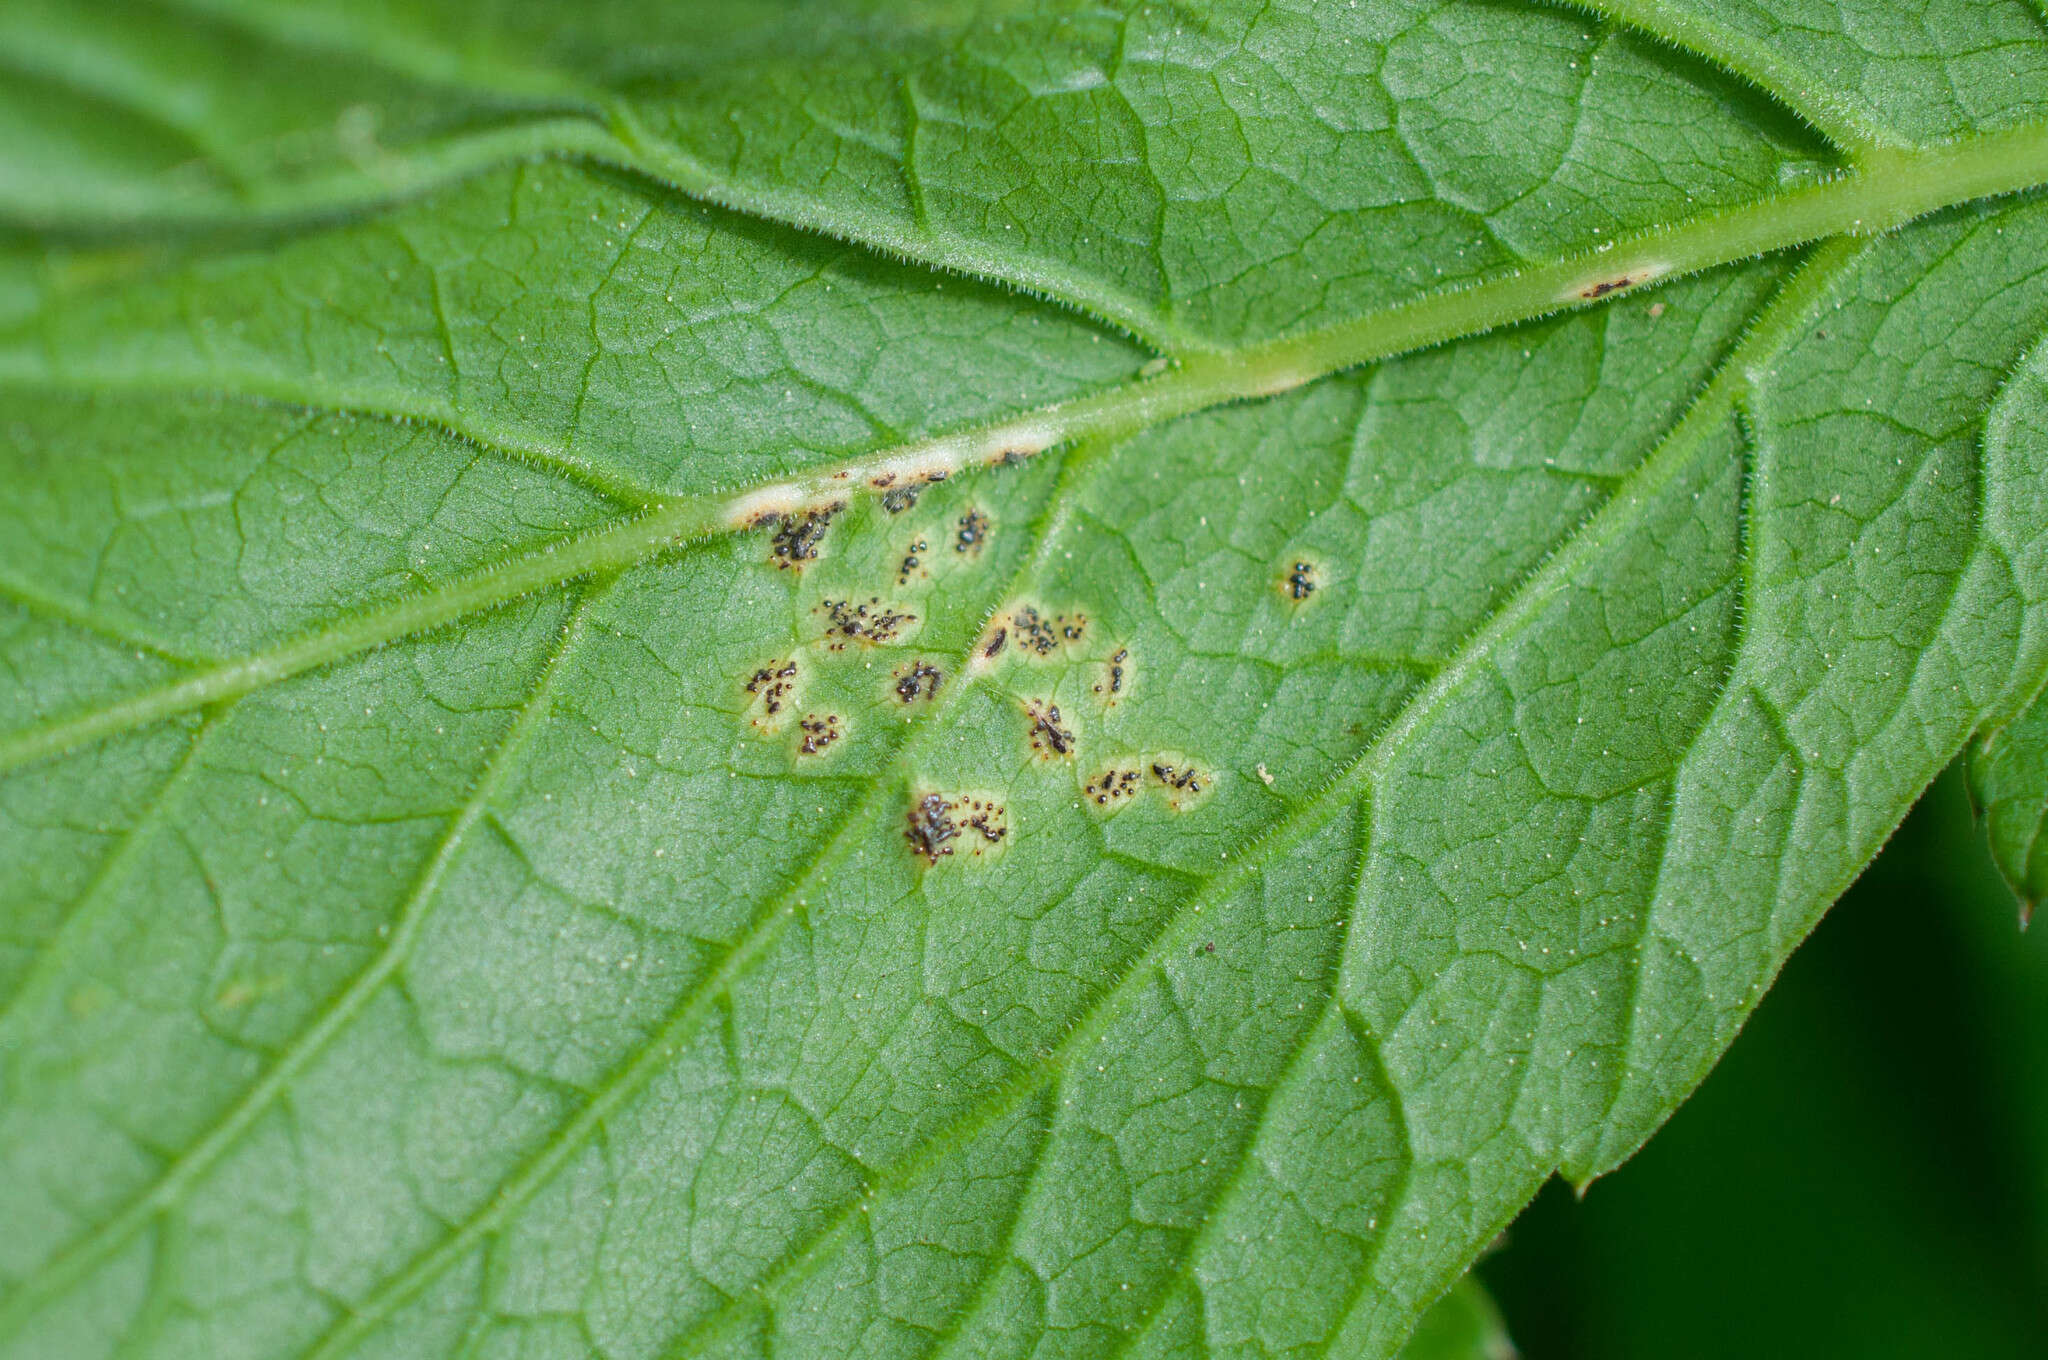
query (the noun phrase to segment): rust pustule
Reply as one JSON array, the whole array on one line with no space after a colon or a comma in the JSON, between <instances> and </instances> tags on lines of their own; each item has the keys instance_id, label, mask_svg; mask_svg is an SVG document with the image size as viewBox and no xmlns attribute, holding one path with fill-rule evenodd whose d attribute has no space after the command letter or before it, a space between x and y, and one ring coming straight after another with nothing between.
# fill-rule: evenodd
<instances>
[{"instance_id":1,"label":"rust pustule","mask_svg":"<svg viewBox=\"0 0 2048 1360\"><path fill-rule=\"evenodd\" d=\"M1100 807L1119 806L1135 797L1141 785L1141 772L1134 768L1111 768L1084 784L1082 793Z\"/></svg>"},{"instance_id":2,"label":"rust pustule","mask_svg":"<svg viewBox=\"0 0 2048 1360\"><path fill-rule=\"evenodd\" d=\"M794 659L779 663L773 662L756 670L743 686L747 692L758 697L766 715L772 717L779 714L793 691L798 668Z\"/></svg>"},{"instance_id":3,"label":"rust pustule","mask_svg":"<svg viewBox=\"0 0 2048 1360\"><path fill-rule=\"evenodd\" d=\"M836 502L827 506L781 517L771 542L771 560L780 570L800 569L803 563L815 559L830 523L844 507L844 502Z\"/></svg>"},{"instance_id":4,"label":"rust pustule","mask_svg":"<svg viewBox=\"0 0 2048 1360\"><path fill-rule=\"evenodd\" d=\"M984 546L991 527L989 518L977 508L970 508L958 519L954 547L955 553L979 556Z\"/></svg>"},{"instance_id":5,"label":"rust pustule","mask_svg":"<svg viewBox=\"0 0 2048 1360\"><path fill-rule=\"evenodd\" d=\"M827 615L826 634L831 651L842 651L849 642L859 642L865 645L884 645L895 640L908 624L915 622L916 615L884 604L875 596L866 601L826 600L817 607Z\"/></svg>"},{"instance_id":6,"label":"rust pustule","mask_svg":"<svg viewBox=\"0 0 2048 1360\"><path fill-rule=\"evenodd\" d=\"M922 554L928 551L928 544L926 539L921 536L913 540L899 566L899 585L906 585L912 574L919 572L922 564Z\"/></svg>"},{"instance_id":7,"label":"rust pustule","mask_svg":"<svg viewBox=\"0 0 2048 1360\"><path fill-rule=\"evenodd\" d=\"M1049 615L1029 604L1012 611L1009 622L1019 645L1027 654L1042 658L1050 655L1064 644L1079 641L1087 634L1088 618L1082 613Z\"/></svg>"},{"instance_id":8,"label":"rust pustule","mask_svg":"<svg viewBox=\"0 0 2048 1360\"><path fill-rule=\"evenodd\" d=\"M1177 811L1185 810L1191 803L1198 801L1213 782L1210 775L1192 762L1178 756L1164 755L1149 761L1149 771L1152 779L1165 795L1170 806Z\"/></svg>"},{"instance_id":9,"label":"rust pustule","mask_svg":"<svg viewBox=\"0 0 2048 1360\"><path fill-rule=\"evenodd\" d=\"M1283 587L1290 598L1296 601L1306 601L1319 587L1316 570L1313 564L1305 560L1297 560L1292 565L1285 579Z\"/></svg>"},{"instance_id":10,"label":"rust pustule","mask_svg":"<svg viewBox=\"0 0 2048 1360\"><path fill-rule=\"evenodd\" d=\"M920 659L896 671L894 691L899 701L907 705L922 699L929 699L936 696L944 682L943 673L936 667Z\"/></svg>"},{"instance_id":11,"label":"rust pustule","mask_svg":"<svg viewBox=\"0 0 2048 1360\"><path fill-rule=\"evenodd\" d=\"M1075 733L1064 721L1057 705L1041 700L1030 700L1025 703L1024 712L1030 720L1029 740L1034 751L1041 760L1067 759L1073 753L1076 743Z\"/></svg>"},{"instance_id":12,"label":"rust pustule","mask_svg":"<svg viewBox=\"0 0 2048 1360\"><path fill-rule=\"evenodd\" d=\"M905 836L913 852L933 866L943 857L953 855L956 842L969 833L980 839L971 851L978 856L984 848L1001 843L1007 835L1006 808L992 800L966 795L949 798L937 792L915 796L907 813Z\"/></svg>"},{"instance_id":13,"label":"rust pustule","mask_svg":"<svg viewBox=\"0 0 2048 1360\"><path fill-rule=\"evenodd\" d=\"M959 836L959 829L952 819L952 805L941 795L932 792L914 800L907 816L906 838L914 852L934 866L941 857L953 854L952 842Z\"/></svg>"},{"instance_id":14,"label":"rust pustule","mask_svg":"<svg viewBox=\"0 0 2048 1360\"><path fill-rule=\"evenodd\" d=\"M799 745L799 753L804 756L816 756L838 740L843 733L838 714L829 713L824 715L805 715L799 722L799 729L802 735Z\"/></svg>"}]
</instances>

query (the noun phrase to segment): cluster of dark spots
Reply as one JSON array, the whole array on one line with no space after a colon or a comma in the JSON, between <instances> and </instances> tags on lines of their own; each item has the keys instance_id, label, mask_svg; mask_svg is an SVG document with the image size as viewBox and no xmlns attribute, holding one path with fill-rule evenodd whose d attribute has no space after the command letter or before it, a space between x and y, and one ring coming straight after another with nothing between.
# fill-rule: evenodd
<instances>
[{"instance_id":1,"label":"cluster of dark spots","mask_svg":"<svg viewBox=\"0 0 2048 1360\"><path fill-rule=\"evenodd\" d=\"M1117 806L1134 798L1139 790L1142 776L1139 770L1130 768L1110 768L1083 786L1083 793L1101 807Z\"/></svg>"},{"instance_id":2,"label":"cluster of dark spots","mask_svg":"<svg viewBox=\"0 0 2048 1360\"><path fill-rule=\"evenodd\" d=\"M1641 280L1637 276L1624 274L1611 279L1602 280L1581 289L1578 295L1582 300L1596 300L1630 287Z\"/></svg>"},{"instance_id":3,"label":"cluster of dark spots","mask_svg":"<svg viewBox=\"0 0 2048 1360\"><path fill-rule=\"evenodd\" d=\"M935 866L940 856L953 854L951 843L958 836L959 829L952 819L952 804L939 794L931 793L914 800L909 811L905 835L913 851Z\"/></svg>"},{"instance_id":4,"label":"cluster of dark spots","mask_svg":"<svg viewBox=\"0 0 2048 1360\"><path fill-rule=\"evenodd\" d=\"M799 750L801 755L808 756L818 755L838 740L842 733L839 716L831 712L822 716L806 714L799 722L799 728L802 734Z\"/></svg>"},{"instance_id":5,"label":"cluster of dark spots","mask_svg":"<svg viewBox=\"0 0 2048 1360\"><path fill-rule=\"evenodd\" d=\"M959 814L962 827L979 835L984 842L991 845L1001 842L1006 837L1008 829L1005 820L1006 808L990 800L964 798L955 804L955 810ZM975 853L981 853L978 846Z\"/></svg>"},{"instance_id":6,"label":"cluster of dark spots","mask_svg":"<svg viewBox=\"0 0 2048 1360\"><path fill-rule=\"evenodd\" d=\"M920 699L935 698L945 679L940 670L920 658L895 673L894 692L901 703L908 705Z\"/></svg>"},{"instance_id":7,"label":"cluster of dark spots","mask_svg":"<svg viewBox=\"0 0 2048 1360\"><path fill-rule=\"evenodd\" d=\"M779 663L773 662L755 671L744 687L747 692L760 698L765 714L772 717L780 713L793 690L797 669L795 660Z\"/></svg>"},{"instance_id":8,"label":"cluster of dark spots","mask_svg":"<svg viewBox=\"0 0 2048 1360\"><path fill-rule=\"evenodd\" d=\"M958 520L955 538L954 549L956 553L979 556L986 541L991 527L989 518L977 508L970 508Z\"/></svg>"},{"instance_id":9,"label":"cluster of dark spots","mask_svg":"<svg viewBox=\"0 0 2048 1360\"><path fill-rule=\"evenodd\" d=\"M907 584L912 574L919 571L921 566L921 555L929 550L926 538L921 536L913 540L899 566L898 579L900 585Z\"/></svg>"},{"instance_id":10,"label":"cluster of dark spots","mask_svg":"<svg viewBox=\"0 0 2048 1360\"><path fill-rule=\"evenodd\" d=\"M1313 564L1304 560L1298 560L1293 563L1285 579L1283 588L1290 598L1297 601L1305 601L1317 590L1319 585Z\"/></svg>"},{"instance_id":11,"label":"cluster of dark spots","mask_svg":"<svg viewBox=\"0 0 2048 1360\"><path fill-rule=\"evenodd\" d=\"M1095 693L1113 696L1120 695L1126 682L1126 668L1129 658L1128 648L1120 648L1110 659L1105 668L1104 679L1093 687Z\"/></svg>"},{"instance_id":12,"label":"cluster of dark spots","mask_svg":"<svg viewBox=\"0 0 2048 1360\"><path fill-rule=\"evenodd\" d=\"M928 865L935 865L940 858L954 853L954 841L971 831L989 846L998 843L1008 835L1004 808L993 801L964 796L952 799L937 793L928 793L914 798L908 812L905 836L913 852L925 859ZM974 853L979 854L982 846L975 846Z\"/></svg>"},{"instance_id":13,"label":"cluster of dark spots","mask_svg":"<svg viewBox=\"0 0 2048 1360\"><path fill-rule=\"evenodd\" d=\"M827 614L827 632L831 651L842 651L850 640L869 645L884 645L894 640L906 624L915 622L915 615L881 603L878 597L872 597L865 603L843 600L825 600L818 608Z\"/></svg>"},{"instance_id":14,"label":"cluster of dark spots","mask_svg":"<svg viewBox=\"0 0 2048 1360\"><path fill-rule=\"evenodd\" d=\"M1088 620L1085 615L1045 615L1029 604L1014 610L1010 618L1010 626L1015 630L1019 646L1029 654L1040 657L1048 656L1063 644L1080 641L1085 635Z\"/></svg>"},{"instance_id":15,"label":"cluster of dark spots","mask_svg":"<svg viewBox=\"0 0 2048 1360\"><path fill-rule=\"evenodd\" d=\"M827 507L781 516L771 542L771 561L780 569L800 569L802 563L815 559L830 523L844 507L844 502L835 502Z\"/></svg>"},{"instance_id":16,"label":"cluster of dark spots","mask_svg":"<svg viewBox=\"0 0 2048 1360\"><path fill-rule=\"evenodd\" d=\"M924 489L930 484L945 480L948 474L941 469L898 484L895 473L881 474L872 479L870 485L884 493L881 497L881 504L884 510L892 515L904 513L916 505Z\"/></svg>"},{"instance_id":17,"label":"cluster of dark spots","mask_svg":"<svg viewBox=\"0 0 2048 1360\"><path fill-rule=\"evenodd\" d=\"M1191 763L1181 763L1160 759L1150 763L1150 771L1153 778L1166 793L1172 806L1178 809L1204 792L1210 782L1208 776Z\"/></svg>"},{"instance_id":18,"label":"cluster of dark spots","mask_svg":"<svg viewBox=\"0 0 2048 1360\"><path fill-rule=\"evenodd\" d=\"M1042 760L1064 759L1072 755L1076 742L1074 731L1065 725L1058 707L1045 701L1031 700L1025 703L1024 712L1031 722L1029 737L1032 748Z\"/></svg>"}]
</instances>

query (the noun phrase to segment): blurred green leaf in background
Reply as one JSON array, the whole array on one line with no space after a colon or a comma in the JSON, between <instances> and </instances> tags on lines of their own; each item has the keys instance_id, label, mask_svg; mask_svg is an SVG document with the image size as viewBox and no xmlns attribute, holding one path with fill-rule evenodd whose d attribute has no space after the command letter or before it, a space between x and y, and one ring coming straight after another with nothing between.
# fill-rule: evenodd
<instances>
[{"instance_id":1,"label":"blurred green leaf in background","mask_svg":"<svg viewBox=\"0 0 2048 1360\"><path fill-rule=\"evenodd\" d=\"M1480 1266L1527 1360L1687 1360L1747 1356L2032 1360L2048 1349L2048 1013L2048 931L2014 932L2011 894L1988 860L1956 770L1935 785L1886 850L1792 960L1718 1070L1642 1154L1575 1200L1568 1186L1555 1182L1512 1228L1507 1247Z\"/></svg>"}]
</instances>

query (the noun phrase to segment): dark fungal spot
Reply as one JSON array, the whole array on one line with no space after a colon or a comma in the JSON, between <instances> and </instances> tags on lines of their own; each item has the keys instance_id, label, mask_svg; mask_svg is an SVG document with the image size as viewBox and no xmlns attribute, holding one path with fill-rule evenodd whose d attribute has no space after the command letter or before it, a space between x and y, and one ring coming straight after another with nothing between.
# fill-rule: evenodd
<instances>
[{"instance_id":1,"label":"dark fungal spot","mask_svg":"<svg viewBox=\"0 0 2048 1360\"><path fill-rule=\"evenodd\" d=\"M845 506L842 501L818 509L782 516L771 541L771 560L780 570L800 569L802 563L815 559L829 524Z\"/></svg>"},{"instance_id":2,"label":"dark fungal spot","mask_svg":"<svg viewBox=\"0 0 2048 1360\"><path fill-rule=\"evenodd\" d=\"M765 714L770 717L779 714L793 691L797 670L794 659L780 663L773 662L756 670L744 686L747 692L758 697Z\"/></svg>"},{"instance_id":3,"label":"dark fungal spot","mask_svg":"<svg viewBox=\"0 0 2048 1360\"><path fill-rule=\"evenodd\" d=\"M1579 297L1584 300L1596 300L1630 287L1639 281L1637 277L1632 275L1623 275L1613 278L1596 282L1580 290Z\"/></svg>"},{"instance_id":4,"label":"dark fungal spot","mask_svg":"<svg viewBox=\"0 0 2048 1360\"><path fill-rule=\"evenodd\" d=\"M971 508L958 519L954 547L956 553L979 556L990 531L990 520L978 508Z\"/></svg>"},{"instance_id":5,"label":"dark fungal spot","mask_svg":"<svg viewBox=\"0 0 2048 1360\"><path fill-rule=\"evenodd\" d=\"M1284 588L1289 597L1297 601L1305 601L1317 590L1319 585L1313 564L1307 561L1295 561L1285 579Z\"/></svg>"},{"instance_id":6,"label":"dark fungal spot","mask_svg":"<svg viewBox=\"0 0 2048 1360\"><path fill-rule=\"evenodd\" d=\"M1212 782L1209 776L1193 764L1175 757L1161 757L1150 762L1150 772L1154 781L1165 793L1171 806L1179 811L1202 795Z\"/></svg>"},{"instance_id":7,"label":"dark fungal spot","mask_svg":"<svg viewBox=\"0 0 2048 1360\"><path fill-rule=\"evenodd\" d=\"M1095 693L1113 696L1121 694L1126 682L1126 669L1129 658L1128 648L1121 648L1111 656L1105 668L1103 681L1094 686Z\"/></svg>"},{"instance_id":8,"label":"dark fungal spot","mask_svg":"<svg viewBox=\"0 0 2048 1360\"><path fill-rule=\"evenodd\" d=\"M936 865L940 857L954 853L950 843L959 835L959 829L952 819L952 805L941 795L932 792L914 800L909 811L905 835L913 851L924 858L929 865Z\"/></svg>"},{"instance_id":9,"label":"dark fungal spot","mask_svg":"<svg viewBox=\"0 0 2048 1360\"><path fill-rule=\"evenodd\" d=\"M1008 628L999 626L993 633L982 654L984 658L992 659L1000 654L1005 648L1008 638Z\"/></svg>"},{"instance_id":10,"label":"dark fungal spot","mask_svg":"<svg viewBox=\"0 0 2048 1360\"><path fill-rule=\"evenodd\" d=\"M912 574L919 571L921 564L921 555L928 550L928 542L921 536L914 539L899 566L898 580L900 585L906 584Z\"/></svg>"},{"instance_id":11,"label":"dark fungal spot","mask_svg":"<svg viewBox=\"0 0 2048 1360\"><path fill-rule=\"evenodd\" d=\"M978 855L984 846L1000 843L1007 836L1004 808L992 800L963 795L952 798L936 793L926 793L913 799L906 820L905 837L912 850L930 865L936 865L939 859L954 854L954 843L966 833L977 835L983 844L974 847L973 852Z\"/></svg>"},{"instance_id":12,"label":"dark fungal spot","mask_svg":"<svg viewBox=\"0 0 2048 1360\"><path fill-rule=\"evenodd\" d=\"M884 492L881 499L882 508L892 515L900 514L914 507L927 486L947 479L948 473L943 470L933 470L898 484L894 473L881 475L871 480L871 485Z\"/></svg>"},{"instance_id":13,"label":"dark fungal spot","mask_svg":"<svg viewBox=\"0 0 2048 1360\"><path fill-rule=\"evenodd\" d=\"M1007 834L1004 807L989 800L965 798L955 804L955 810L960 816L960 824L965 828L978 834L984 842L992 845L1001 842Z\"/></svg>"},{"instance_id":14,"label":"dark fungal spot","mask_svg":"<svg viewBox=\"0 0 2048 1360\"><path fill-rule=\"evenodd\" d=\"M944 682L944 676L939 669L920 659L895 672L894 691L899 701L907 705L922 699L934 698Z\"/></svg>"},{"instance_id":15,"label":"dark fungal spot","mask_svg":"<svg viewBox=\"0 0 2048 1360\"><path fill-rule=\"evenodd\" d=\"M865 601L827 600L817 607L827 615L826 633L831 651L842 651L850 640L868 645L884 645L895 640L906 625L915 621L916 615L882 604L877 596Z\"/></svg>"},{"instance_id":16,"label":"dark fungal spot","mask_svg":"<svg viewBox=\"0 0 2048 1360\"><path fill-rule=\"evenodd\" d=\"M1141 772L1134 768L1110 768L1083 785L1083 794L1100 807L1117 807L1135 797L1141 785Z\"/></svg>"},{"instance_id":17,"label":"dark fungal spot","mask_svg":"<svg viewBox=\"0 0 2048 1360\"><path fill-rule=\"evenodd\" d=\"M1075 733L1065 723L1057 706L1041 700L1030 700L1024 706L1024 712L1031 721L1029 737L1032 748L1041 760L1065 759L1071 755L1076 743Z\"/></svg>"},{"instance_id":18,"label":"dark fungal spot","mask_svg":"<svg viewBox=\"0 0 2048 1360\"><path fill-rule=\"evenodd\" d=\"M1065 642L1080 641L1085 635L1088 621L1085 615L1046 615L1030 604L1013 611L1010 621L1020 647L1029 654L1038 657L1048 657Z\"/></svg>"},{"instance_id":19,"label":"dark fungal spot","mask_svg":"<svg viewBox=\"0 0 2048 1360\"><path fill-rule=\"evenodd\" d=\"M838 740L842 733L839 716L830 712L821 717L817 715L805 715L799 722L799 729L802 734L799 747L800 754L804 756L816 756Z\"/></svg>"}]
</instances>

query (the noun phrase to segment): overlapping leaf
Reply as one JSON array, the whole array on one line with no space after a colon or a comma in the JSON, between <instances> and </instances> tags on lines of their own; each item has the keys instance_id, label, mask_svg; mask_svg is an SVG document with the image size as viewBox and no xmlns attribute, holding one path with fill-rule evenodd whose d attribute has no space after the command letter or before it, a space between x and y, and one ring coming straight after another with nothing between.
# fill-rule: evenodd
<instances>
[{"instance_id":1,"label":"overlapping leaf","mask_svg":"<svg viewBox=\"0 0 2048 1360\"><path fill-rule=\"evenodd\" d=\"M1545 1177L1603 1172L1649 1134L1721 1051L1787 953L1971 732L2021 711L2048 674L2048 459L2036 370L2047 327L2048 25L2022 4L1361 4L1287 7L607 7L475 17L416 4L9 9L0 205L17 227L0 275L1 504L0 829L0 1350L16 1355L1386 1354Z\"/></svg>"}]
</instances>

